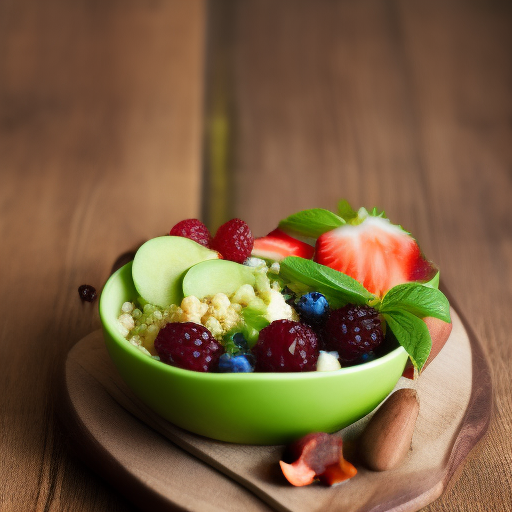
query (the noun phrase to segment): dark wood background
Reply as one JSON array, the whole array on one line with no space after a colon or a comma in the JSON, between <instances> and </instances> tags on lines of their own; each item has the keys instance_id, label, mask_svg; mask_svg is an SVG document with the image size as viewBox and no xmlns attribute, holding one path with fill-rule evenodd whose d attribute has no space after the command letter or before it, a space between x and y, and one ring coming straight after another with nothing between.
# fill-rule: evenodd
<instances>
[{"instance_id":1,"label":"dark wood background","mask_svg":"<svg viewBox=\"0 0 512 512\"><path fill-rule=\"evenodd\" d=\"M501 0L423 1L246 0L242 2L121 1L1 0L0 5L0 290L5 313L0 332L0 433L0 510L131 510L132 506L74 457L56 415L59 371L70 347L100 325L96 306L79 302L77 287L87 282L101 289L117 256L147 238L166 232L177 220L202 214L212 228L234 214L245 219L259 236L271 230L282 216L306 207L334 208L338 199L347 198L356 206L378 207L417 236L426 254L440 265L443 279L483 344L492 368L495 393L494 416L487 436L471 456L454 486L426 510L435 511L500 511L512 507L512 405L510 377L512 358L512 212L512 4Z\"/></svg>"}]
</instances>

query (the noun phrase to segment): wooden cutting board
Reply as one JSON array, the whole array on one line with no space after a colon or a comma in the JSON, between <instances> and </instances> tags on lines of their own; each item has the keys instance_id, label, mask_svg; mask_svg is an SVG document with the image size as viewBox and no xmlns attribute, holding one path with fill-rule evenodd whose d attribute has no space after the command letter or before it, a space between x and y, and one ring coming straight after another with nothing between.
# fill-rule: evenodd
<instances>
[{"instance_id":1,"label":"wooden cutting board","mask_svg":"<svg viewBox=\"0 0 512 512\"><path fill-rule=\"evenodd\" d=\"M120 378L105 349L101 331L94 332L76 344L67 357L64 379L65 400L62 417L70 429L70 441L90 465L138 506L145 510L233 511L238 510L255 511L272 510L301 512L312 511L416 511L439 497L467 456L486 431L490 420L492 404L492 388L489 369L480 345L462 318L452 309L453 332L443 350L416 382L401 378L396 388L411 387L416 389L420 398L420 411L410 451L404 463L395 470L380 473L366 470L354 455L358 437L371 415L340 431L345 443L346 457L358 467L358 474L351 480L333 488L316 485L300 488L291 487L281 476L278 463L283 451L283 446L245 446L213 441L184 431L157 416L135 397Z\"/></svg>"}]
</instances>

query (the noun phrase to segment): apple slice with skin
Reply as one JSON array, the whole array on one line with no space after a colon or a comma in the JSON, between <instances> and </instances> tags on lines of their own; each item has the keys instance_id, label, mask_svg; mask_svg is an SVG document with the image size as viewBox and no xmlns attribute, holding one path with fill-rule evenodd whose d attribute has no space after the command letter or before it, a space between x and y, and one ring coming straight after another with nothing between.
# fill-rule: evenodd
<instances>
[{"instance_id":1,"label":"apple slice with skin","mask_svg":"<svg viewBox=\"0 0 512 512\"><path fill-rule=\"evenodd\" d=\"M426 324L430 334L432 342L432 346L431 351L422 371L428 366L439 353L447 341L452 331L452 324L434 317L426 317L422 319ZM402 376L410 379L414 379L414 368L410 360L408 360Z\"/></svg>"},{"instance_id":2,"label":"apple slice with skin","mask_svg":"<svg viewBox=\"0 0 512 512\"><path fill-rule=\"evenodd\" d=\"M183 297L182 286L183 274L192 266L200 262L220 258L219 253L209 249L187 238L171 236L163 236L151 239L142 245L138 250L133 261L132 274L135 287L144 300L157 306L166 307L172 304L180 304Z\"/></svg>"},{"instance_id":3,"label":"apple slice with skin","mask_svg":"<svg viewBox=\"0 0 512 512\"><path fill-rule=\"evenodd\" d=\"M183 292L184 296L194 295L200 299L220 293L223 293L229 296L236 292L242 285L247 284L253 286L255 283L255 278L253 270L249 267L238 263L226 260L209 260L197 264L191 267L186 273L183 279Z\"/></svg>"}]
</instances>

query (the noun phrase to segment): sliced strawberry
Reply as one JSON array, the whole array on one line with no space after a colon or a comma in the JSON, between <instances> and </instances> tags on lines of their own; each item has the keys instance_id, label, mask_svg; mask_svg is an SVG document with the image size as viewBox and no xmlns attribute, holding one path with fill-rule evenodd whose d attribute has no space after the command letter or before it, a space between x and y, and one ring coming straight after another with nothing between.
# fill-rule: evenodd
<instances>
[{"instance_id":1,"label":"sliced strawberry","mask_svg":"<svg viewBox=\"0 0 512 512\"><path fill-rule=\"evenodd\" d=\"M424 258L415 240L399 226L391 224L389 220L380 216L366 215L359 224L347 224L325 233L319 237L316 244L314 260L319 263L347 274L360 282L371 292L379 296L383 296L387 290L398 284L413 281L427 281L434 275L436 270L432 264Z\"/></svg>"},{"instance_id":2,"label":"sliced strawberry","mask_svg":"<svg viewBox=\"0 0 512 512\"><path fill-rule=\"evenodd\" d=\"M297 256L308 259L313 258L314 248L308 244L290 236L280 229L276 229L264 237L255 238L252 252L252 256L272 260L279 261L288 256Z\"/></svg>"}]
</instances>

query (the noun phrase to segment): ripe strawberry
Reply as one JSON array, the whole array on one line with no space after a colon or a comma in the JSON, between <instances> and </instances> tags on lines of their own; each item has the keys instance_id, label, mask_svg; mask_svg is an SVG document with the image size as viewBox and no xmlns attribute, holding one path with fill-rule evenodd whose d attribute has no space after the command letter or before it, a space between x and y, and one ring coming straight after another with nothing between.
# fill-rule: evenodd
<instances>
[{"instance_id":1,"label":"ripe strawberry","mask_svg":"<svg viewBox=\"0 0 512 512\"><path fill-rule=\"evenodd\" d=\"M256 257L272 260L279 261L288 256L298 256L307 259L312 259L315 248L306 243L296 239L290 236L280 229L275 229L264 237L254 239L254 246L251 254Z\"/></svg>"},{"instance_id":2,"label":"ripe strawberry","mask_svg":"<svg viewBox=\"0 0 512 512\"><path fill-rule=\"evenodd\" d=\"M219 252L225 259L239 263L243 263L251 254L254 242L254 238L248 225L241 219L235 218L221 225L211 243L211 248Z\"/></svg>"},{"instance_id":3,"label":"ripe strawberry","mask_svg":"<svg viewBox=\"0 0 512 512\"><path fill-rule=\"evenodd\" d=\"M160 357L161 361L170 365L185 369L202 372L212 371L217 365L222 351L222 346L217 342L208 329L201 325L191 322L185 322L183 323L169 323L160 330L155 340L154 346L157 353Z\"/></svg>"},{"instance_id":4,"label":"ripe strawberry","mask_svg":"<svg viewBox=\"0 0 512 512\"><path fill-rule=\"evenodd\" d=\"M187 219L179 222L172 228L169 234L172 236L179 236L188 238L206 247L209 247L211 242L211 236L209 230L202 222L197 219Z\"/></svg>"},{"instance_id":5,"label":"ripe strawberry","mask_svg":"<svg viewBox=\"0 0 512 512\"><path fill-rule=\"evenodd\" d=\"M350 223L325 233L319 237L316 244L314 260L319 263L349 275L360 282L371 292L379 296L383 296L387 290L398 284L413 281L427 281L434 275L436 271L433 265L424 258L416 241L405 231L399 226L391 224L389 220L381 216L367 215L366 210L362 220L358 217L358 223Z\"/></svg>"},{"instance_id":6,"label":"ripe strawberry","mask_svg":"<svg viewBox=\"0 0 512 512\"><path fill-rule=\"evenodd\" d=\"M319 344L316 334L309 326L290 320L276 320L260 331L258 341L252 350L256 360L256 371L267 372L284 372L315 371L319 352Z\"/></svg>"}]
</instances>

